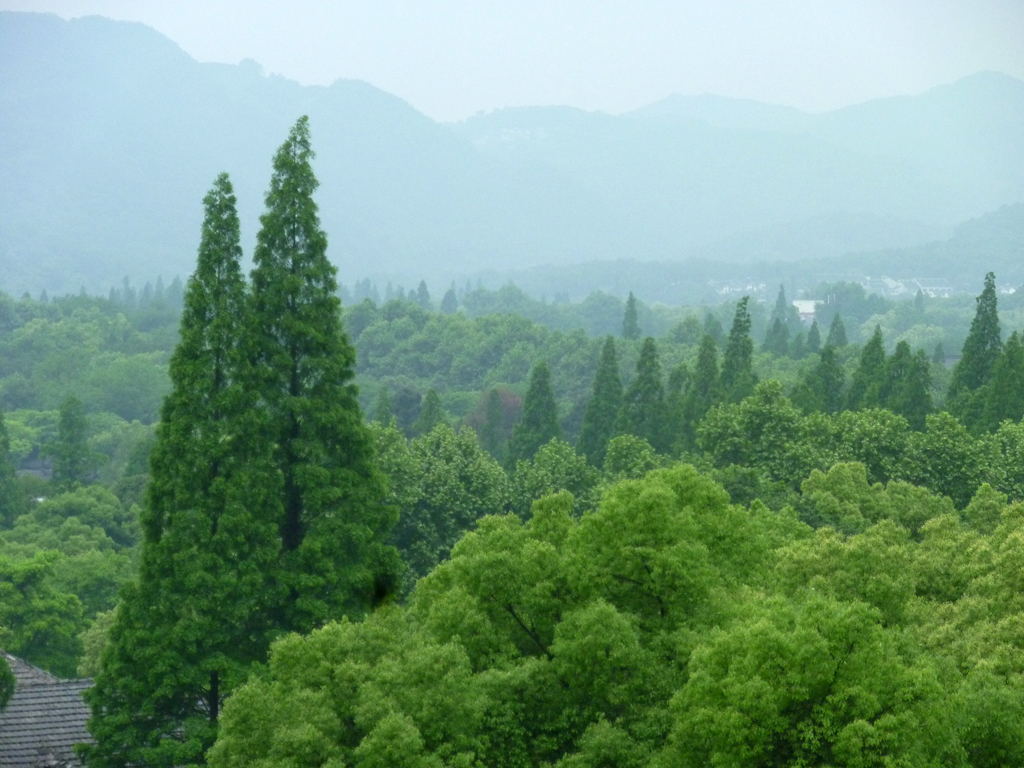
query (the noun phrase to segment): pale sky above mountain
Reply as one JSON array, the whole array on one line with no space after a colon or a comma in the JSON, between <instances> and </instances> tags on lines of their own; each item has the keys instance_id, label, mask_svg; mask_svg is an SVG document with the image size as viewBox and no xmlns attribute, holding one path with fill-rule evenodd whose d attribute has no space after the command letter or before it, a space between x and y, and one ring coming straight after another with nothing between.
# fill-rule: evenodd
<instances>
[{"instance_id":1,"label":"pale sky above mountain","mask_svg":"<svg viewBox=\"0 0 1024 768\"><path fill-rule=\"evenodd\" d=\"M172 39L197 60L233 63L251 57L268 71L308 84L328 84L338 78L358 78L399 96L435 119L454 120L497 107L556 104L620 113L673 94L715 93L820 111L883 96L915 92L983 70L996 70L1024 79L1024 2L1017 0L625 0L315 0L0 0L0 9L51 12L67 18L93 14L145 23Z\"/></svg>"}]
</instances>

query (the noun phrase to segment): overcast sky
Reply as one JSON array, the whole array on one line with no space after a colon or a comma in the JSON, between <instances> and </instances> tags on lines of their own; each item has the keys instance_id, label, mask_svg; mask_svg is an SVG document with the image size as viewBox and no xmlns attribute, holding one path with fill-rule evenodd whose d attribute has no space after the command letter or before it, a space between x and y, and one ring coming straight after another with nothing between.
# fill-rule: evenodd
<instances>
[{"instance_id":1,"label":"overcast sky","mask_svg":"<svg viewBox=\"0 0 1024 768\"><path fill-rule=\"evenodd\" d=\"M267 70L307 84L328 84L338 78L362 79L399 96L435 119L452 120L502 106L561 104L620 113L675 93L712 93L754 99L819 111L888 95L919 91L987 68L1024 78L1024 0L491 0L131 0L0 0L0 9L46 11L68 18L91 14L143 22L162 32L198 60L233 63L254 58Z\"/></svg>"}]
</instances>

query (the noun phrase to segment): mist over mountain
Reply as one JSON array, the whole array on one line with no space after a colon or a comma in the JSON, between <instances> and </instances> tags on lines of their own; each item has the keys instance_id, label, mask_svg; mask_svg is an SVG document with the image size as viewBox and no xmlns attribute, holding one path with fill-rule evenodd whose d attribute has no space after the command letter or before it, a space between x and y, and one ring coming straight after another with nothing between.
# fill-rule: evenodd
<instances>
[{"instance_id":1,"label":"mist over mountain","mask_svg":"<svg viewBox=\"0 0 1024 768\"><path fill-rule=\"evenodd\" d=\"M190 272L198 239L202 198L218 171L229 171L235 184L246 243L254 240L273 153L299 114L311 116L322 222L343 281L383 275L412 283L422 277L612 260L677 261L694 258L754 262L835 258L847 252L900 248L949 237L955 223L1024 199L1024 81L986 72L918 95L879 100L823 114L713 96L676 96L620 116L555 107L500 110L455 124L437 124L398 98L360 81L340 80L329 87L309 87L266 74L252 61L235 66L197 63L171 41L145 26L91 17L70 21L40 14L0 13L0 261L5 291L103 289L127 275L139 280Z\"/></svg>"}]
</instances>

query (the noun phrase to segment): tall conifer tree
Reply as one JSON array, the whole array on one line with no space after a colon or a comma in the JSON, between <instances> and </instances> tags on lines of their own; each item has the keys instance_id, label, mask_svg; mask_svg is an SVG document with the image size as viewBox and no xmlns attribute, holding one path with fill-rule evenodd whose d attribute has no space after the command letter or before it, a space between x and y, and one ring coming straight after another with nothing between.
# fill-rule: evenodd
<instances>
[{"instance_id":1,"label":"tall conifer tree","mask_svg":"<svg viewBox=\"0 0 1024 768\"><path fill-rule=\"evenodd\" d=\"M839 348L848 344L847 334L841 316L837 313L833 318L831 322L825 344L834 348Z\"/></svg>"},{"instance_id":2,"label":"tall conifer tree","mask_svg":"<svg viewBox=\"0 0 1024 768\"><path fill-rule=\"evenodd\" d=\"M630 292L625 306L623 322L623 338L631 340L639 339L641 335L641 330L639 324L638 317L637 302L634 294Z\"/></svg>"},{"instance_id":3,"label":"tall conifer tree","mask_svg":"<svg viewBox=\"0 0 1024 768\"><path fill-rule=\"evenodd\" d=\"M562 436L557 419L557 410L550 382L550 374L546 363L540 362L533 369L528 389L523 402L523 413L521 419L514 429L509 444L508 462L514 466L517 461L531 459L538 449L553 438Z\"/></svg>"},{"instance_id":4,"label":"tall conifer tree","mask_svg":"<svg viewBox=\"0 0 1024 768\"><path fill-rule=\"evenodd\" d=\"M9 455L10 443L2 411L0 411L0 527L9 527L20 513L22 506L21 499L15 481L15 469Z\"/></svg>"},{"instance_id":5,"label":"tall conifer tree","mask_svg":"<svg viewBox=\"0 0 1024 768\"><path fill-rule=\"evenodd\" d=\"M244 358L238 341L243 332L245 302L235 198L227 175L220 175L204 201L205 211L197 268L186 289L180 341L170 361L171 391L164 402L151 460L149 485L142 520L143 537L139 581L124 592L101 671L89 696L94 714L90 726L97 743L89 751L90 766L171 766L199 762L214 738L222 700L243 680L250 666L263 659L272 636L264 601L273 590L266 577L276 555L275 528L266 515L275 508L270 467L249 418L254 414L244 392Z\"/></svg>"},{"instance_id":6,"label":"tall conifer tree","mask_svg":"<svg viewBox=\"0 0 1024 768\"><path fill-rule=\"evenodd\" d=\"M886 358L883 339L880 327L876 325L873 335L861 350L858 366L853 375L847 398L847 408L851 410L880 406L880 396L886 373Z\"/></svg>"},{"instance_id":7,"label":"tall conifer tree","mask_svg":"<svg viewBox=\"0 0 1024 768\"><path fill-rule=\"evenodd\" d=\"M913 428L919 430L924 429L926 417L933 409L931 394L931 381L930 364L923 350L912 354L908 343L901 340L887 362L885 383L880 396L881 405L905 417Z\"/></svg>"},{"instance_id":8,"label":"tall conifer tree","mask_svg":"<svg viewBox=\"0 0 1024 768\"><path fill-rule=\"evenodd\" d=\"M618 421L618 432L635 435L648 441L655 450L662 451L667 450L667 411L661 373L661 369L656 346L653 338L649 337L644 340L637 364L636 375L624 394Z\"/></svg>"},{"instance_id":9,"label":"tall conifer tree","mask_svg":"<svg viewBox=\"0 0 1024 768\"><path fill-rule=\"evenodd\" d=\"M819 325L815 319L807 333L805 349L808 354L816 354L820 352L821 348L821 341Z\"/></svg>"},{"instance_id":10,"label":"tall conifer tree","mask_svg":"<svg viewBox=\"0 0 1024 768\"><path fill-rule=\"evenodd\" d=\"M601 466L607 443L615 435L615 425L622 402L623 389L619 373L618 360L614 340L610 335L603 346L593 385L591 397L587 404L583 419L579 441L579 451L595 466Z\"/></svg>"},{"instance_id":11,"label":"tall conifer tree","mask_svg":"<svg viewBox=\"0 0 1024 768\"><path fill-rule=\"evenodd\" d=\"M86 439L86 421L84 407L79 399L69 395L60 406L56 440L49 452L53 459L53 482L61 490L66 491L87 480L92 467L92 463Z\"/></svg>"},{"instance_id":12,"label":"tall conifer tree","mask_svg":"<svg viewBox=\"0 0 1024 768\"><path fill-rule=\"evenodd\" d=\"M989 382L993 369L1002 349L994 273L986 274L983 291L976 299L976 311L962 349L961 358L954 367L947 396L947 408L967 426L975 426L982 418L983 398L975 396L977 391Z\"/></svg>"},{"instance_id":13,"label":"tall conifer tree","mask_svg":"<svg viewBox=\"0 0 1024 768\"><path fill-rule=\"evenodd\" d=\"M749 297L745 296L738 302L723 358L721 373L721 389L725 398L731 402L738 402L753 392L757 379L752 367L752 358L753 346L750 336L751 320L748 309Z\"/></svg>"},{"instance_id":14,"label":"tall conifer tree","mask_svg":"<svg viewBox=\"0 0 1024 768\"><path fill-rule=\"evenodd\" d=\"M982 416L979 426L987 430L995 430L1004 419L1017 421L1024 417L1024 351L1019 334L1015 330L1006 341L1000 356L994 365L990 381L983 389L983 399Z\"/></svg>"},{"instance_id":15,"label":"tall conifer tree","mask_svg":"<svg viewBox=\"0 0 1024 768\"><path fill-rule=\"evenodd\" d=\"M690 385L683 403L682 433L677 441L677 448L688 450L696 446L696 426L711 408L720 398L718 360L716 343L712 336L705 334L702 338Z\"/></svg>"},{"instance_id":16,"label":"tall conifer tree","mask_svg":"<svg viewBox=\"0 0 1024 768\"><path fill-rule=\"evenodd\" d=\"M395 588L398 561L396 551L386 543L395 516L383 505L383 482L373 460L371 438L362 420L353 379L355 353L342 329L335 270L326 257L326 240L313 196L318 183L313 173L308 117L301 117L274 157L272 177L255 249L248 348L255 364L253 383L257 406L267 417L265 439L275 447L273 459L280 476L281 515L276 519L281 544L274 579L284 593L272 612L282 629L305 631L331 618L364 612Z\"/></svg>"}]
</instances>

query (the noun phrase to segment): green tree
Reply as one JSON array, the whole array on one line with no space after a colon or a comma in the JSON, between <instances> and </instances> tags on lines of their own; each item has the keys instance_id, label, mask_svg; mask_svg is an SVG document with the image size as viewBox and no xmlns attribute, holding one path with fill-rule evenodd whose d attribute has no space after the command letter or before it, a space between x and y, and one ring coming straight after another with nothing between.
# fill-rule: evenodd
<instances>
[{"instance_id":1,"label":"green tree","mask_svg":"<svg viewBox=\"0 0 1024 768\"><path fill-rule=\"evenodd\" d=\"M662 451L667 450L667 442L671 437L667 432L667 420L668 416L657 348L653 338L649 337L644 340L636 368L636 376L625 391L617 423L617 432L634 435L645 439L657 450Z\"/></svg>"},{"instance_id":2,"label":"green tree","mask_svg":"<svg viewBox=\"0 0 1024 768\"><path fill-rule=\"evenodd\" d=\"M0 712L2 712L14 692L16 682L6 658L0 655Z\"/></svg>"},{"instance_id":3,"label":"green tree","mask_svg":"<svg viewBox=\"0 0 1024 768\"><path fill-rule=\"evenodd\" d=\"M559 438L561 433L558 423L556 403L551 389L549 368L546 363L540 362L533 368L528 389L524 399L522 417L513 430L509 444L509 463L514 466L515 462L532 458L539 448L553 438Z\"/></svg>"},{"instance_id":4,"label":"green tree","mask_svg":"<svg viewBox=\"0 0 1024 768\"><path fill-rule=\"evenodd\" d=\"M274 158L272 176L255 248L248 336L254 371L253 386L257 409L266 415L264 440L274 447L273 463L280 479L279 551L271 575L282 594L271 612L281 630L306 630L334 616L362 613L384 598L394 587L398 565L396 552L386 543L395 518L383 504L383 484L374 464L370 437L363 423L353 379L355 354L342 328L335 270L326 257L327 238L321 228L313 194L318 184L313 173L308 118L300 117Z\"/></svg>"},{"instance_id":5,"label":"green tree","mask_svg":"<svg viewBox=\"0 0 1024 768\"><path fill-rule=\"evenodd\" d=\"M425 281L421 280L417 288L415 296L415 303L422 309L429 311L432 309L431 297Z\"/></svg>"},{"instance_id":6,"label":"green tree","mask_svg":"<svg viewBox=\"0 0 1024 768\"><path fill-rule=\"evenodd\" d=\"M23 506L20 493L15 482L15 469L10 457L10 441L2 411L0 411L0 528L5 528L10 526L21 512Z\"/></svg>"},{"instance_id":7,"label":"green tree","mask_svg":"<svg viewBox=\"0 0 1024 768\"><path fill-rule=\"evenodd\" d=\"M92 765L109 766L140 764L172 766L200 760L214 739L222 701L265 653L274 630L264 603L276 590L269 577L277 550L274 520L278 506L268 453L256 437L260 426L250 422L254 410L246 395L246 361L242 344L246 305L235 197L227 174L220 174L204 200L205 213L195 273L187 284L179 343L170 361L171 391L164 403L150 466L150 481L142 518L143 542L138 582L124 593L94 689L88 694L94 715L89 725L97 743L87 751Z\"/></svg>"},{"instance_id":8,"label":"green tree","mask_svg":"<svg viewBox=\"0 0 1024 768\"><path fill-rule=\"evenodd\" d=\"M843 388L845 377L843 370L836 358L835 349L827 345L820 352L818 361L795 390L793 396L794 402L808 412L815 411L823 411L827 413L835 413L841 409Z\"/></svg>"},{"instance_id":9,"label":"green tree","mask_svg":"<svg viewBox=\"0 0 1024 768\"><path fill-rule=\"evenodd\" d=\"M414 436L424 435L432 430L435 426L446 423L444 410L436 390L430 388L423 400L419 414L413 425L412 430Z\"/></svg>"},{"instance_id":10,"label":"green tree","mask_svg":"<svg viewBox=\"0 0 1024 768\"><path fill-rule=\"evenodd\" d=\"M86 482L93 469L92 457L87 444L85 411L82 402L74 396L69 396L61 403L56 442L49 448L49 453L53 459L53 482L60 490L69 490L78 484Z\"/></svg>"},{"instance_id":11,"label":"green tree","mask_svg":"<svg viewBox=\"0 0 1024 768\"><path fill-rule=\"evenodd\" d=\"M749 297L744 297L738 302L723 357L720 385L724 398L730 402L738 402L750 394L758 381L752 367L752 356L753 348L750 336L751 320L748 309Z\"/></svg>"},{"instance_id":12,"label":"green tree","mask_svg":"<svg viewBox=\"0 0 1024 768\"><path fill-rule=\"evenodd\" d=\"M922 350L913 355L906 341L900 341L886 363L884 384L880 392L880 404L905 417L913 428L919 430L924 428L926 416L933 411L931 392L931 377L929 361Z\"/></svg>"},{"instance_id":13,"label":"green tree","mask_svg":"<svg viewBox=\"0 0 1024 768\"><path fill-rule=\"evenodd\" d=\"M984 400L975 394L989 381L1002 349L994 274L990 272L986 276L982 293L976 299L976 311L962 349L961 357L953 369L947 397L947 409L971 428L980 421Z\"/></svg>"},{"instance_id":14,"label":"green tree","mask_svg":"<svg viewBox=\"0 0 1024 768\"><path fill-rule=\"evenodd\" d=\"M789 332L787 327L783 320L777 317L770 320L770 324L763 343L762 348L765 352L769 352L775 355L782 356L788 354L789 350Z\"/></svg>"},{"instance_id":15,"label":"green tree","mask_svg":"<svg viewBox=\"0 0 1024 768\"><path fill-rule=\"evenodd\" d=\"M623 338L630 340L640 339L641 331L638 320L637 303L634 293L630 292L625 306L622 333Z\"/></svg>"},{"instance_id":16,"label":"green tree","mask_svg":"<svg viewBox=\"0 0 1024 768\"><path fill-rule=\"evenodd\" d=\"M790 349L789 338L800 332L800 322L794 306L787 300L784 286L780 285L776 301L770 316L768 328L763 346L764 350L781 356L789 353Z\"/></svg>"},{"instance_id":17,"label":"green tree","mask_svg":"<svg viewBox=\"0 0 1024 768\"><path fill-rule=\"evenodd\" d=\"M695 447L697 426L711 407L720 399L719 376L716 345L712 336L705 334L701 341L690 386L684 399L681 433L676 438L676 448L689 450Z\"/></svg>"},{"instance_id":18,"label":"green tree","mask_svg":"<svg viewBox=\"0 0 1024 768\"><path fill-rule=\"evenodd\" d=\"M603 347L592 387L592 394L587 404L583 419L578 446L581 453L595 466L601 464L608 441L614 436L617 417L622 404L623 390L620 376L614 338L608 336Z\"/></svg>"},{"instance_id":19,"label":"green tree","mask_svg":"<svg viewBox=\"0 0 1024 768\"><path fill-rule=\"evenodd\" d=\"M833 318L830 324L829 331L825 343L827 346L831 346L837 348L847 345L848 341L846 331L841 316L837 313Z\"/></svg>"},{"instance_id":20,"label":"green tree","mask_svg":"<svg viewBox=\"0 0 1024 768\"><path fill-rule=\"evenodd\" d=\"M807 333L805 349L808 354L816 354L820 352L821 344L820 330L816 318Z\"/></svg>"},{"instance_id":21,"label":"green tree","mask_svg":"<svg viewBox=\"0 0 1024 768\"><path fill-rule=\"evenodd\" d=\"M983 404L980 426L985 430L994 431L1003 420L1019 421L1024 415L1024 352L1019 335L1015 330L1007 340L993 368L991 377L982 394Z\"/></svg>"},{"instance_id":22,"label":"green tree","mask_svg":"<svg viewBox=\"0 0 1024 768\"><path fill-rule=\"evenodd\" d=\"M881 329L876 325L873 335L861 350L858 366L853 375L847 396L846 407L851 410L855 410L881 405L880 393L884 385L886 370L886 358Z\"/></svg>"},{"instance_id":23,"label":"green tree","mask_svg":"<svg viewBox=\"0 0 1024 768\"><path fill-rule=\"evenodd\" d=\"M378 392L374 409L374 421L383 424L389 424L394 418L389 389L385 386L381 386Z\"/></svg>"},{"instance_id":24,"label":"green tree","mask_svg":"<svg viewBox=\"0 0 1024 768\"><path fill-rule=\"evenodd\" d=\"M458 310L458 300L453 283L453 285L445 292L440 305L440 310L442 314L450 315L455 314Z\"/></svg>"}]
</instances>

